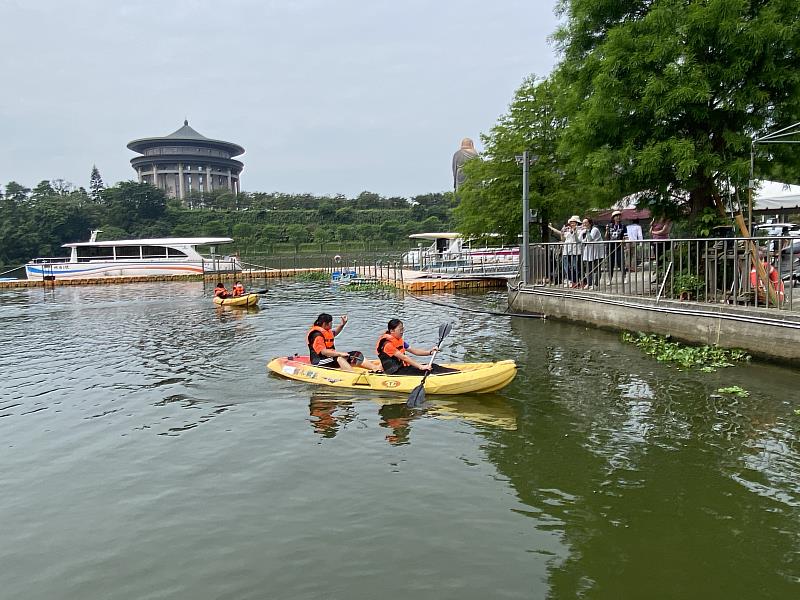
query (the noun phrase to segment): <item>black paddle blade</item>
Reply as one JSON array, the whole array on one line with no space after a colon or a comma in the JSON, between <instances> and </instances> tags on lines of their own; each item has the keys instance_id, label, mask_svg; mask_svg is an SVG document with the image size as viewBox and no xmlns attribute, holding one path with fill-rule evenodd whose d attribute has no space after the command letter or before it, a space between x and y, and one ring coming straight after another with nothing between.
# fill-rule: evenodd
<instances>
[{"instance_id":1,"label":"black paddle blade","mask_svg":"<svg viewBox=\"0 0 800 600\"><path fill-rule=\"evenodd\" d=\"M414 388L411 393L407 401L406 406L410 408L416 408L423 405L425 400L424 380L421 384Z\"/></svg>"},{"instance_id":2,"label":"black paddle blade","mask_svg":"<svg viewBox=\"0 0 800 600\"><path fill-rule=\"evenodd\" d=\"M364 360L364 356L362 352L358 351L349 351L347 361L352 366L358 366L362 364Z\"/></svg>"},{"instance_id":3,"label":"black paddle blade","mask_svg":"<svg viewBox=\"0 0 800 600\"><path fill-rule=\"evenodd\" d=\"M451 332L453 325L452 323L447 323L439 326L439 343L441 343L447 335Z\"/></svg>"},{"instance_id":4,"label":"black paddle blade","mask_svg":"<svg viewBox=\"0 0 800 600\"><path fill-rule=\"evenodd\" d=\"M267 289L263 289L261 290L256 290L251 292L247 292L247 293L251 293L260 294L262 295L267 293L268 291Z\"/></svg>"}]
</instances>

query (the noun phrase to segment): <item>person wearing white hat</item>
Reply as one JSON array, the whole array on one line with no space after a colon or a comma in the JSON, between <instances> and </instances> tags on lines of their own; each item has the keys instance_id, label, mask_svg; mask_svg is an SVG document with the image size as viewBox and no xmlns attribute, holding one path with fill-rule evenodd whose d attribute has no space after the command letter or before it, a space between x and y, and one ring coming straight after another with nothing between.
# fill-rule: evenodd
<instances>
[{"instance_id":1,"label":"person wearing white hat","mask_svg":"<svg viewBox=\"0 0 800 600\"><path fill-rule=\"evenodd\" d=\"M552 223L548 224L549 228L558 235L563 242L562 259L562 265L564 277L564 287L580 287L581 277L581 245L578 239L578 226L581 221L579 215L574 215L567 220L567 225L560 230L553 227Z\"/></svg>"},{"instance_id":2,"label":"person wearing white hat","mask_svg":"<svg viewBox=\"0 0 800 600\"><path fill-rule=\"evenodd\" d=\"M625 281L626 274L626 270L623 251L623 240L627 240L627 234L626 227L621 222L621 210L614 210L612 213L612 221L606 227L606 239L610 241L608 252L609 259L608 264L608 270L609 284L612 281L615 270L618 266L622 274L622 280Z\"/></svg>"}]
</instances>

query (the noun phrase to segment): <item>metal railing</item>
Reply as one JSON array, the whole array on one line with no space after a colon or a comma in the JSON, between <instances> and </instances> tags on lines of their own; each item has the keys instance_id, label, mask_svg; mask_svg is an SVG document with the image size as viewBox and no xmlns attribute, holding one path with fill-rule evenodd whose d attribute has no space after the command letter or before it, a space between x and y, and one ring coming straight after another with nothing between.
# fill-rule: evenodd
<instances>
[{"instance_id":1,"label":"metal railing","mask_svg":"<svg viewBox=\"0 0 800 600\"><path fill-rule=\"evenodd\" d=\"M793 301L793 288L800 285L800 237L759 237L755 238L696 238L661 240L585 242L571 248L560 242L531 245L528 280L532 285L569 288L626 296L689 301L775 308L782 310L800 309ZM754 254L763 267L762 276L753 261Z\"/></svg>"}]
</instances>

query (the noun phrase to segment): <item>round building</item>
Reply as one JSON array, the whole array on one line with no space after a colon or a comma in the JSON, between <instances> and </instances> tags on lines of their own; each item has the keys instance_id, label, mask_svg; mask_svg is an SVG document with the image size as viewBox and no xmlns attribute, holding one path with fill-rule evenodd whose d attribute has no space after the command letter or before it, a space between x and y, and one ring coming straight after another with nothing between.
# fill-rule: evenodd
<instances>
[{"instance_id":1,"label":"round building","mask_svg":"<svg viewBox=\"0 0 800 600\"><path fill-rule=\"evenodd\" d=\"M203 193L223 189L237 194L240 190L240 174L243 168L243 163L233 158L244 153L244 148L234 143L207 138L189 126L188 121L184 121L184 125L176 131L164 137L145 138L132 141L126 145L131 150L142 155L131 159L131 165L137 173L139 182L151 184L165 191L168 196L183 199L193 192Z\"/></svg>"}]
</instances>

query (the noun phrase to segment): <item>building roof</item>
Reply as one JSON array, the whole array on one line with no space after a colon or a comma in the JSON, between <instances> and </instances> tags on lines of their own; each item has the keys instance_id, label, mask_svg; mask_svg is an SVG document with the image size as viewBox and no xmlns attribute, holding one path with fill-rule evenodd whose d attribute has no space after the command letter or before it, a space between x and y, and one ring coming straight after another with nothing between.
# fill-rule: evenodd
<instances>
[{"instance_id":1,"label":"building roof","mask_svg":"<svg viewBox=\"0 0 800 600\"><path fill-rule=\"evenodd\" d=\"M223 148L230 152L232 156L236 156L245 152L244 148L236 144L225 141L212 139L202 135L194 129L188 124L188 120L184 120L183 126L167 136L144 138L134 140L128 143L127 147L135 152L144 153L145 149L155 146L162 146L176 143L177 142L194 142L202 145Z\"/></svg>"}]
</instances>

